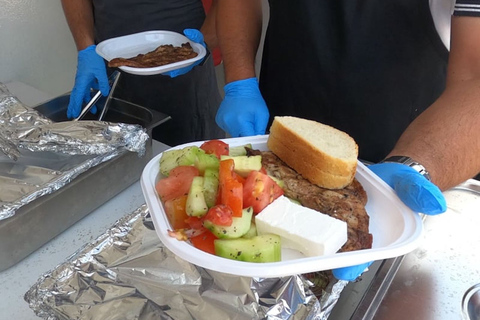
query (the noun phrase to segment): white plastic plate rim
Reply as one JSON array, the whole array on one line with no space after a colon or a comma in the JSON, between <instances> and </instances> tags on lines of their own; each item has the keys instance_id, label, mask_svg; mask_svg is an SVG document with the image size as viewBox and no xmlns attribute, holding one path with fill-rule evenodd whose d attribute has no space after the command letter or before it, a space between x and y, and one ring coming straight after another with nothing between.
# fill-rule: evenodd
<instances>
[{"instance_id":1,"label":"white plastic plate rim","mask_svg":"<svg viewBox=\"0 0 480 320\"><path fill-rule=\"evenodd\" d=\"M172 31L152 30L113 38L103 41L96 46L96 52L103 58L108 61L118 57L130 58L139 54L149 52L161 45L167 44L171 44L179 47L182 43L189 42L193 49L198 54L196 57L162 66L147 68L138 68L123 66L118 68L128 73L138 75L151 75L160 74L188 66L199 60L204 58L206 54L206 50L204 46L198 43L191 41L183 35Z\"/></svg>"},{"instance_id":2,"label":"white plastic plate rim","mask_svg":"<svg viewBox=\"0 0 480 320\"><path fill-rule=\"evenodd\" d=\"M159 174L159 161L162 154L159 154L150 161L143 170L141 178L141 185L157 234L166 247L179 257L189 262L204 268L220 272L242 276L270 278L268 277L279 277L331 269L364 263L371 261L391 258L405 254L417 248L423 232L423 225L420 215L413 212L400 201L393 190L359 161L356 178L361 182L369 197L367 209L370 215L371 227L383 222L378 220L379 215L385 215L385 220L394 215L396 220L395 224L401 230L385 230L381 232L371 229L374 239L373 247L369 249L334 254L325 256L296 258L272 263L252 263L232 260L219 257L209 254L195 248L188 242L180 241L168 236L167 231L171 228L155 189L155 185ZM251 143L253 148L266 150L266 143L268 135L261 136L221 139L232 146L236 146ZM387 245L378 244L390 233L399 234ZM381 201L389 207L376 208L371 205L379 197ZM171 149L179 149L193 145L200 146L204 141L177 146Z\"/></svg>"}]
</instances>

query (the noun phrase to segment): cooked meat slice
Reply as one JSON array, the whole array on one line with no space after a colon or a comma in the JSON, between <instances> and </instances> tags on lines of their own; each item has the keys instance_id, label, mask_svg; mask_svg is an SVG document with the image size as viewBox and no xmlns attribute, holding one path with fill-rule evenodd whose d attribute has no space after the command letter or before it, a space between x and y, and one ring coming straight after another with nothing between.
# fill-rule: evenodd
<instances>
[{"instance_id":1,"label":"cooked meat slice","mask_svg":"<svg viewBox=\"0 0 480 320\"><path fill-rule=\"evenodd\" d=\"M108 66L111 67L116 67L125 66L138 68L142 68L146 67L140 64L140 63L135 61L135 60L123 58L116 58L109 61Z\"/></svg>"},{"instance_id":2,"label":"cooked meat slice","mask_svg":"<svg viewBox=\"0 0 480 320\"><path fill-rule=\"evenodd\" d=\"M272 152L264 152L256 150L248 150L250 155L258 154L262 154L262 164L270 175L282 180L285 184L284 191L287 197L298 200L302 205L321 212L346 222L348 227L348 242L339 250L342 252L371 248L372 244L372 236L369 232L369 217L365 209L367 201L367 195L361 184L356 179L348 186L342 189L334 190L319 187L311 183L283 162Z\"/></svg>"},{"instance_id":3,"label":"cooked meat slice","mask_svg":"<svg viewBox=\"0 0 480 320\"><path fill-rule=\"evenodd\" d=\"M113 58L108 64L109 67L113 67L128 66L138 68L145 68L161 66L185 60L196 57L198 54L193 49L188 41L180 46L166 45L161 45L154 50L145 54L140 54L131 58Z\"/></svg>"}]
</instances>

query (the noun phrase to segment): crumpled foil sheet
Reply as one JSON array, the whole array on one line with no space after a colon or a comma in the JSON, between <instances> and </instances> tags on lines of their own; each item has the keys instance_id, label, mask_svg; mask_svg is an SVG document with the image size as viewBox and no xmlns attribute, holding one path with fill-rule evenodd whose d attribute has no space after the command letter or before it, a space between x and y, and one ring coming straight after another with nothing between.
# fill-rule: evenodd
<instances>
[{"instance_id":1,"label":"crumpled foil sheet","mask_svg":"<svg viewBox=\"0 0 480 320\"><path fill-rule=\"evenodd\" d=\"M12 217L19 208L42 196L56 191L71 181L80 174L97 165L118 156L124 152L137 152L141 157L145 152L147 142L149 138L145 128L137 125L96 121L83 121L53 122L35 110L23 104L9 92L6 86L0 83L0 151L0 208L0 220Z\"/></svg>"},{"instance_id":2,"label":"crumpled foil sheet","mask_svg":"<svg viewBox=\"0 0 480 320\"><path fill-rule=\"evenodd\" d=\"M237 276L212 271L195 266L176 256L161 243L154 229L147 207L143 205L120 220L102 235L76 252L53 270L43 275L24 297L37 316L50 320L70 319L83 320L134 319L217 320L239 319L298 320L327 319L348 281L338 281L327 271L311 274L277 278L254 278Z\"/></svg>"},{"instance_id":3,"label":"crumpled foil sheet","mask_svg":"<svg viewBox=\"0 0 480 320\"><path fill-rule=\"evenodd\" d=\"M19 156L19 148L27 149L34 152L43 151L50 151L64 153L72 155L101 155L121 148L142 154L145 152L145 143L149 138L146 130L139 125L106 122L102 121L81 121L53 122L39 113L33 108L23 105L17 98L10 94L6 86L0 83L0 148L11 159L16 160Z\"/></svg>"}]
</instances>

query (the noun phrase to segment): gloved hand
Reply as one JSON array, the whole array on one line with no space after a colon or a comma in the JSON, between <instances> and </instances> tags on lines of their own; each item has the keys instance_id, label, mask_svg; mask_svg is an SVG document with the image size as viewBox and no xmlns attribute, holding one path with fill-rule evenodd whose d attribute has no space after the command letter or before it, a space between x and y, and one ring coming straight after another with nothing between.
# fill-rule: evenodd
<instances>
[{"instance_id":1,"label":"gloved hand","mask_svg":"<svg viewBox=\"0 0 480 320\"><path fill-rule=\"evenodd\" d=\"M380 163L378 164L370 165L369 168L396 191L398 196L408 207L414 211L430 215L435 215L446 211L447 208L445 199L440 189L412 168L399 163ZM332 271L336 279L352 281L356 279L372 262L355 266L340 268Z\"/></svg>"},{"instance_id":2,"label":"gloved hand","mask_svg":"<svg viewBox=\"0 0 480 320\"><path fill-rule=\"evenodd\" d=\"M219 126L233 137L260 135L264 134L269 120L269 112L265 102L261 94L258 85L256 77L232 82L224 86L225 96L216 115L216 121Z\"/></svg>"},{"instance_id":3,"label":"gloved hand","mask_svg":"<svg viewBox=\"0 0 480 320\"><path fill-rule=\"evenodd\" d=\"M206 48L206 45L204 41L204 37L203 35L199 30L195 29L186 29L183 31L185 36L190 40L194 42L198 43L202 45ZM172 78L188 73L191 70L196 66L200 64L203 60L204 59L201 59L196 61L192 64L188 66L178 69L163 73L163 74L171 77Z\"/></svg>"},{"instance_id":4,"label":"gloved hand","mask_svg":"<svg viewBox=\"0 0 480 320\"><path fill-rule=\"evenodd\" d=\"M108 96L110 89L105 64L103 58L98 55L95 50L96 46L92 45L78 52L77 67L75 80L75 84L72 90L66 116L71 119L78 117L82 108L82 102L88 103L91 99L91 88L98 89L100 90L103 96ZM93 106L90 111L95 114L96 112L96 106Z\"/></svg>"},{"instance_id":5,"label":"gloved hand","mask_svg":"<svg viewBox=\"0 0 480 320\"><path fill-rule=\"evenodd\" d=\"M446 201L440 189L411 167L398 163L390 163L380 163L368 166L372 171L394 189L402 202L415 212L419 212L429 215L434 215L445 212L447 208Z\"/></svg>"}]
</instances>

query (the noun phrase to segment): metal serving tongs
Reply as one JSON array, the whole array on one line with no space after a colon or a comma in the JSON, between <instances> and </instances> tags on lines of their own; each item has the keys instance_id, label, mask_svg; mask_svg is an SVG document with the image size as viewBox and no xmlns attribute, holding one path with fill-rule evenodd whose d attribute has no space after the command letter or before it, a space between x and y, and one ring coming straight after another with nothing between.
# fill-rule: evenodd
<instances>
[{"instance_id":1,"label":"metal serving tongs","mask_svg":"<svg viewBox=\"0 0 480 320\"><path fill-rule=\"evenodd\" d=\"M113 96L113 93L120 77L121 73L116 70L109 76L110 91L103 108L99 116L98 121L101 121L105 115L108 109L111 100ZM102 97L100 89L92 98L82 110L80 114L77 118L73 119L73 121L78 121L82 119L98 101Z\"/></svg>"}]
</instances>

